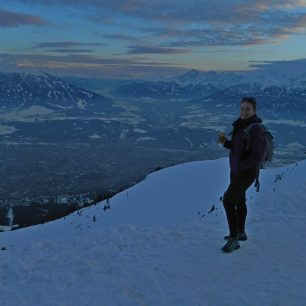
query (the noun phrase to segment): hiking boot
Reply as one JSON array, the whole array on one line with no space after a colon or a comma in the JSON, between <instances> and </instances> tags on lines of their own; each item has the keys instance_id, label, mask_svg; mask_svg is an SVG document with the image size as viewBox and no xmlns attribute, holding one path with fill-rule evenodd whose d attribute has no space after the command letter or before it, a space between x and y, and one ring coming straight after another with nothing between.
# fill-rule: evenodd
<instances>
[{"instance_id":1,"label":"hiking boot","mask_svg":"<svg viewBox=\"0 0 306 306\"><path fill-rule=\"evenodd\" d=\"M238 232L237 238L238 240L243 241L247 240L248 238L245 232L244 231L239 233ZM230 236L228 235L223 237L225 238L223 239L228 240Z\"/></svg>"},{"instance_id":2,"label":"hiking boot","mask_svg":"<svg viewBox=\"0 0 306 306\"><path fill-rule=\"evenodd\" d=\"M221 248L224 252L228 252L228 253L240 248L240 245L237 238L229 237L227 243Z\"/></svg>"}]
</instances>

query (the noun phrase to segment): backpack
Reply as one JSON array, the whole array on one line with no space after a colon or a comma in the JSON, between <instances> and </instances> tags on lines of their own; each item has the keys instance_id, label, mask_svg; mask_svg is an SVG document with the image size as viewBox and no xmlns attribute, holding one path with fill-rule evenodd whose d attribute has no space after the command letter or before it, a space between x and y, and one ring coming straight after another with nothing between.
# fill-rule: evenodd
<instances>
[{"instance_id":1,"label":"backpack","mask_svg":"<svg viewBox=\"0 0 306 306\"><path fill-rule=\"evenodd\" d=\"M257 193L259 190L259 185L260 187L259 180L259 170L263 168L266 164L272 160L274 148L274 143L273 136L262 123L251 123L245 130L244 128L245 133L245 136L247 141L246 150L248 150L250 146L250 131L253 126L256 125L260 126L261 129L265 139L265 149L264 154L259 166L257 175L255 183L255 187L257 187Z\"/></svg>"}]
</instances>

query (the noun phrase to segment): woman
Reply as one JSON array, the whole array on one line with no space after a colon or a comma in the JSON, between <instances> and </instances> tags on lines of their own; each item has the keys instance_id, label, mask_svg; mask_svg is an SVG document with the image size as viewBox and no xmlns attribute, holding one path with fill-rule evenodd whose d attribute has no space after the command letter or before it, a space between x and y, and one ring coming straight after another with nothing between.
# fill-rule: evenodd
<instances>
[{"instance_id":1,"label":"woman","mask_svg":"<svg viewBox=\"0 0 306 306\"><path fill-rule=\"evenodd\" d=\"M241 99L240 112L240 117L233 123L232 140L227 140L223 135L219 136L219 142L226 148L230 150L229 158L230 162L230 183L227 190L224 194L223 199L223 204L226 212L230 235L224 237L228 242L221 248L225 252L231 252L236 249L240 249L239 240L247 240L247 236L245 232L245 222L247 214L246 199L246 191L256 179L259 169L260 162L264 154L265 146L265 138L259 125L253 124L249 132L250 142L247 149L246 133L245 130L251 123L261 123L262 121L256 114L256 100L251 97L245 97Z\"/></svg>"}]
</instances>

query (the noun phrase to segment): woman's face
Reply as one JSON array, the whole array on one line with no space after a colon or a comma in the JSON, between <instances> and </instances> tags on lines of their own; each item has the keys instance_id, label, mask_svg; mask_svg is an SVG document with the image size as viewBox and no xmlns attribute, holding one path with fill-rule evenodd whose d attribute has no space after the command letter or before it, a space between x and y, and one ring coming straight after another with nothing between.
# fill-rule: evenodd
<instances>
[{"instance_id":1,"label":"woman's face","mask_svg":"<svg viewBox=\"0 0 306 306\"><path fill-rule=\"evenodd\" d=\"M246 119L252 117L255 113L255 111L252 105L253 104L251 104L247 102L243 102L242 104L241 102L240 111L240 115L241 119Z\"/></svg>"}]
</instances>

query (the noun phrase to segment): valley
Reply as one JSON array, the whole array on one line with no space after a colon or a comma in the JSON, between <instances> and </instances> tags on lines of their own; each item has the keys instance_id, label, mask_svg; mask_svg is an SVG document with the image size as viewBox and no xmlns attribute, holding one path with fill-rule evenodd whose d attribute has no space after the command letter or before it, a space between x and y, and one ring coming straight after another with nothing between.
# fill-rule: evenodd
<instances>
[{"instance_id":1,"label":"valley","mask_svg":"<svg viewBox=\"0 0 306 306\"><path fill-rule=\"evenodd\" d=\"M81 88L57 77L48 75L34 76L2 75L0 79L0 168L3 175L0 179L0 206L7 210L13 206L33 205L44 202L56 203L53 198L89 194L91 202L98 196L119 192L137 183L152 171L180 163L198 160L216 159L228 155L228 151L216 143L219 131L231 132L232 122L237 119L239 112L239 102L242 94L256 88L258 96L258 114L275 137L275 155L269 167L282 166L305 158L306 140L304 136L306 127L304 116L306 109L304 88L286 90L282 87L271 89L242 84L223 89L224 84L206 84L211 90L205 95L195 98L199 88L194 86L196 92L192 93L189 84L187 96L174 97L168 92L162 92L153 98L149 90L142 90L143 94L139 97L135 96L140 85L134 87L131 81L128 87L132 94L126 95L122 92L123 81L111 83L95 82L86 81L87 89ZM153 87L154 83L141 82L141 86ZM78 205L85 201L85 196L79 198ZM166 91L172 90L170 85L162 88ZM12 91L13 83L18 90ZM52 198L50 202L41 199Z\"/></svg>"}]
</instances>

